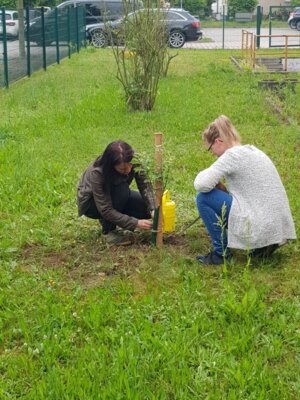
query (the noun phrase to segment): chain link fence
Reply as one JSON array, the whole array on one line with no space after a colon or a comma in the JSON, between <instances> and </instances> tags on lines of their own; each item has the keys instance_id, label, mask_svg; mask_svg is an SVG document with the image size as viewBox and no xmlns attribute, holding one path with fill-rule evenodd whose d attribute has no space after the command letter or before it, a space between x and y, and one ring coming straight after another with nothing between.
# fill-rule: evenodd
<instances>
[{"instance_id":1,"label":"chain link fence","mask_svg":"<svg viewBox=\"0 0 300 400\"><path fill-rule=\"evenodd\" d=\"M49 65L56 63L60 63L60 60L66 57L70 57L75 52L79 52L81 48L86 46L85 21L85 9L82 7L75 8L70 6L62 9L58 8L48 11L41 7L39 16L31 19L31 11L28 7L24 11L24 16L17 15L17 17L8 12L4 8L0 9L0 87L8 87L10 83L25 76L29 76L35 71L41 69L46 70Z\"/></svg>"}]
</instances>

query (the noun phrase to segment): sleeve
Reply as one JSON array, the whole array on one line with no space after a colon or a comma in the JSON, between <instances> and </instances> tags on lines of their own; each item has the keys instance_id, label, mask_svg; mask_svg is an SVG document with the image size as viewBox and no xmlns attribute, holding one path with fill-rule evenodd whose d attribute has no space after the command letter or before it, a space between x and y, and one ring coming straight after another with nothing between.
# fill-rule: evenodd
<instances>
[{"instance_id":1,"label":"sleeve","mask_svg":"<svg viewBox=\"0 0 300 400\"><path fill-rule=\"evenodd\" d=\"M232 173L238 168L238 157L233 151L227 150L223 155L218 158L210 167L204 170L199 172L194 181L194 186L196 191L205 193L210 191L219 183L222 178L225 178Z\"/></svg>"},{"instance_id":2,"label":"sleeve","mask_svg":"<svg viewBox=\"0 0 300 400\"><path fill-rule=\"evenodd\" d=\"M146 173L143 168L144 167L138 167L137 171L135 171L135 178L137 185L139 191L141 195L147 206L149 212L155 209L155 199L152 185Z\"/></svg>"},{"instance_id":3,"label":"sleeve","mask_svg":"<svg viewBox=\"0 0 300 400\"><path fill-rule=\"evenodd\" d=\"M100 171L94 170L91 174L91 181L92 191L94 199L97 209L103 218L120 227L124 229L133 230L137 227L138 219L129 216L121 213L115 209L113 207L112 201L109 193L105 192L104 187L104 180L102 175Z\"/></svg>"}]
</instances>

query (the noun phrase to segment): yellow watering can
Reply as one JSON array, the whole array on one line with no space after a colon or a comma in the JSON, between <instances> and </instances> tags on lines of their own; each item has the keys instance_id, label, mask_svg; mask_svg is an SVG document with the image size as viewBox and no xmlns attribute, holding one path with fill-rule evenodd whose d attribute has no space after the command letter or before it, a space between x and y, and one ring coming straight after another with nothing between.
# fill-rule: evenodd
<instances>
[{"instance_id":1,"label":"yellow watering can","mask_svg":"<svg viewBox=\"0 0 300 400\"><path fill-rule=\"evenodd\" d=\"M176 207L175 202L170 199L170 191L166 190L163 195L162 198L162 205L163 225L163 233L171 232L175 231L175 211Z\"/></svg>"}]
</instances>

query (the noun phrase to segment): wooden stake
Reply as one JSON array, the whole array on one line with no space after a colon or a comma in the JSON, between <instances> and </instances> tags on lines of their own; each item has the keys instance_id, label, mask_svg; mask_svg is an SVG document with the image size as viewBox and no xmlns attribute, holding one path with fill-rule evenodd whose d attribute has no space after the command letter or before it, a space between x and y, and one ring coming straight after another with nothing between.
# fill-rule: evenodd
<instances>
[{"instance_id":1,"label":"wooden stake","mask_svg":"<svg viewBox=\"0 0 300 400\"><path fill-rule=\"evenodd\" d=\"M155 191L156 207L159 208L158 222L156 240L156 247L161 248L163 244L162 221L162 206L163 186L163 182L162 153L163 133L155 133L155 171L156 175L155 184Z\"/></svg>"}]
</instances>

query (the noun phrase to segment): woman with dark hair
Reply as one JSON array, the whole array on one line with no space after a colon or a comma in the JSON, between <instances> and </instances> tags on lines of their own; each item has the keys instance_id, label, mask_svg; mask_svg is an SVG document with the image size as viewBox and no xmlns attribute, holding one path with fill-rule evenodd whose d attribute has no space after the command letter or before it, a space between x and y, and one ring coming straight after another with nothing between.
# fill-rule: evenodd
<instances>
[{"instance_id":1,"label":"woman with dark hair","mask_svg":"<svg viewBox=\"0 0 300 400\"><path fill-rule=\"evenodd\" d=\"M78 185L77 200L79 216L84 215L90 218L99 220L106 239L109 244L123 244L128 243L128 239L120 230L116 230L116 226L132 231L137 228L144 230L151 230L152 226L152 219L155 206L155 202L151 184L142 168L140 164L133 162L134 155L134 151L130 145L122 141L116 141L109 144L104 151L87 169L82 175ZM135 179L139 192L133 191L129 187L133 180Z\"/></svg>"}]
</instances>

